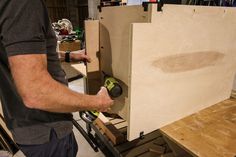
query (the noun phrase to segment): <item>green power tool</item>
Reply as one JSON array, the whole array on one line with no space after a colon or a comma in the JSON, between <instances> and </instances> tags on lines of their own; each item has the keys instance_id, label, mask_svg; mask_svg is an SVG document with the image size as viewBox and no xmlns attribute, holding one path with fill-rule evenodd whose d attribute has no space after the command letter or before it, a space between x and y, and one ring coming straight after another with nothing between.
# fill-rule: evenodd
<instances>
[{"instance_id":1,"label":"green power tool","mask_svg":"<svg viewBox=\"0 0 236 157\"><path fill-rule=\"evenodd\" d=\"M105 75L104 80L104 88L105 86L107 90L109 95L110 95L112 99L119 97L122 93L122 88L118 81L114 78L107 75ZM82 111L81 113L80 111L80 116L85 122L90 123L91 123L98 117L99 113L98 111Z\"/></svg>"}]
</instances>

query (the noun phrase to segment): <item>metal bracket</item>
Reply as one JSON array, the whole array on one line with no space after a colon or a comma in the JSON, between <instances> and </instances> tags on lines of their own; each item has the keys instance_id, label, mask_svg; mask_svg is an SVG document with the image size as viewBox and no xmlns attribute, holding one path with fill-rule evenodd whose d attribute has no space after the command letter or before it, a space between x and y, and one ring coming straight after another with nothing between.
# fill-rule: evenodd
<instances>
[{"instance_id":1,"label":"metal bracket","mask_svg":"<svg viewBox=\"0 0 236 157\"><path fill-rule=\"evenodd\" d=\"M141 133L140 131L139 139L144 139L144 131L142 131Z\"/></svg>"},{"instance_id":2,"label":"metal bracket","mask_svg":"<svg viewBox=\"0 0 236 157\"><path fill-rule=\"evenodd\" d=\"M157 4L157 12L162 11L162 8L164 4L163 0L156 0L156 2L143 2L142 5L144 7L144 11L148 11L148 5L151 4Z\"/></svg>"},{"instance_id":3,"label":"metal bracket","mask_svg":"<svg viewBox=\"0 0 236 157\"><path fill-rule=\"evenodd\" d=\"M102 10L102 6L100 5L98 5L97 8L99 11L100 13Z\"/></svg>"}]
</instances>

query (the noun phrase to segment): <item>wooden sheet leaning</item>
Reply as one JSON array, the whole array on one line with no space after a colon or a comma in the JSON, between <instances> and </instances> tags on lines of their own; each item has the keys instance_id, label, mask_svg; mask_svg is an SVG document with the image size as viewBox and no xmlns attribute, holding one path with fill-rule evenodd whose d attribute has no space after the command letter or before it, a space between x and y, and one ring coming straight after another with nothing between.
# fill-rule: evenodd
<instances>
[{"instance_id":1,"label":"wooden sheet leaning","mask_svg":"<svg viewBox=\"0 0 236 157\"><path fill-rule=\"evenodd\" d=\"M128 117L128 140L132 140L139 137L141 132L148 133L164 126L207 107L229 98L232 88L236 65L236 18L236 10L229 8L209 7L185 6L165 5L162 12L157 12L154 4L152 7L152 18L151 23L136 23L132 25L131 44L131 51L129 89L128 87L130 109Z\"/></svg>"}]
</instances>

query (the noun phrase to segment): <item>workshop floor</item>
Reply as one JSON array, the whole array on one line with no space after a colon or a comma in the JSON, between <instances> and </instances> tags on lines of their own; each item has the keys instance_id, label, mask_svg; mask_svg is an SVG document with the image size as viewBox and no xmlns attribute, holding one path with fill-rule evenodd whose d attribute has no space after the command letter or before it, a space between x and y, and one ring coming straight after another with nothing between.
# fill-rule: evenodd
<instances>
[{"instance_id":1,"label":"workshop floor","mask_svg":"<svg viewBox=\"0 0 236 157\"><path fill-rule=\"evenodd\" d=\"M79 150L77 156L78 157L105 157L102 152L97 152L97 153L93 151L93 150L90 146L85 139L75 127L73 130L78 144ZM78 92L84 92L84 88L83 79L79 79L69 83L69 87L73 90L77 91ZM74 119L84 128L85 128L85 124L80 118L79 114L77 113L73 113ZM21 151L19 151L13 156L16 157L25 157Z\"/></svg>"}]
</instances>

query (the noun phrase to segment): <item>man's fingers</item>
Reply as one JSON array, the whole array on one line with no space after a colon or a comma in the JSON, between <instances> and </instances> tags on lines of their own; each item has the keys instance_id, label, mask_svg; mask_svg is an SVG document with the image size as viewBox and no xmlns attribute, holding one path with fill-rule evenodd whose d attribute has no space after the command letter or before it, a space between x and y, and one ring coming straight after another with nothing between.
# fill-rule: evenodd
<instances>
[{"instance_id":1,"label":"man's fingers","mask_svg":"<svg viewBox=\"0 0 236 157\"><path fill-rule=\"evenodd\" d=\"M89 56L85 55L84 57L86 60L86 61L90 63L91 62L91 58Z\"/></svg>"}]
</instances>

